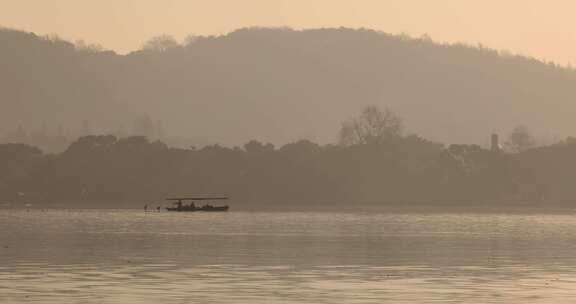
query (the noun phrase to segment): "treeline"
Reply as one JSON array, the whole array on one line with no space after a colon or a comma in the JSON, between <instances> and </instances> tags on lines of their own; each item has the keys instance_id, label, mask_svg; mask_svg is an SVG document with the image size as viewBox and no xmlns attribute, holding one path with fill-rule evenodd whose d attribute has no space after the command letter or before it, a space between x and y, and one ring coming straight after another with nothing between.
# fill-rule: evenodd
<instances>
[{"instance_id":1,"label":"treeline","mask_svg":"<svg viewBox=\"0 0 576 304\"><path fill-rule=\"evenodd\" d=\"M570 140L551 146L510 154L483 149L474 145L452 145L448 147L415 136L395 137L382 142L348 145L320 145L304 140L278 147L253 140L242 147L230 148L214 145L196 149L183 149L171 148L158 141L152 142L143 137L116 138L110 135L81 137L64 152L57 154L45 154L39 149L24 144L4 144L0 146L0 206L18 208L30 203L34 208L57 207L93 207L110 208L141 207L144 203L159 202L167 196L195 194L227 194L233 197L236 208L296 209L357 207L362 206L425 206L447 205L474 206L510 204L545 204L570 203L576 199L576 191L572 184L576 173L576 141Z\"/></svg>"}]
</instances>

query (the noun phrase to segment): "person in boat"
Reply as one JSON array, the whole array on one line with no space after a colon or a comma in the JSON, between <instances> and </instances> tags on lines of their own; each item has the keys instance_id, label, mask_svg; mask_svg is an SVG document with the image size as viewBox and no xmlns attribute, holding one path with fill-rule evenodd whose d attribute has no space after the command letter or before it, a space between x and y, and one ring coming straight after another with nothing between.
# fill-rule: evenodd
<instances>
[{"instance_id":1,"label":"person in boat","mask_svg":"<svg viewBox=\"0 0 576 304\"><path fill-rule=\"evenodd\" d=\"M182 203L183 202L179 201L177 203L177 209L178 211L182 211Z\"/></svg>"}]
</instances>

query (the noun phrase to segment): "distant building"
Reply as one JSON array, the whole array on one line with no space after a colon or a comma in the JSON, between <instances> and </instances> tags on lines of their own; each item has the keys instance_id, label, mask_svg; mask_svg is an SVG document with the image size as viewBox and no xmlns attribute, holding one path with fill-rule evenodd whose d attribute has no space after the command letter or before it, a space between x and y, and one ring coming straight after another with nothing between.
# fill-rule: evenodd
<instances>
[{"instance_id":1,"label":"distant building","mask_svg":"<svg viewBox=\"0 0 576 304\"><path fill-rule=\"evenodd\" d=\"M495 133L491 135L491 151L496 152L498 152L502 149L500 149L499 138L498 134L495 134Z\"/></svg>"}]
</instances>

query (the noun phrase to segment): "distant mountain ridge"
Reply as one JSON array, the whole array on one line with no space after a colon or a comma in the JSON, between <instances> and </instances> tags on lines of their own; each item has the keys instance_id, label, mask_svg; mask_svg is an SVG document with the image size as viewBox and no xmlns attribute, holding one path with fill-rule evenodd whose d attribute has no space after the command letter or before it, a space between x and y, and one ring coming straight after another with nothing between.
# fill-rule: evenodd
<instances>
[{"instance_id":1,"label":"distant mountain ridge","mask_svg":"<svg viewBox=\"0 0 576 304\"><path fill-rule=\"evenodd\" d=\"M369 104L387 105L403 117L409 132L447 143L485 143L490 132L505 133L517 124L525 124L540 134L563 137L576 132L576 121L571 117L576 109L576 72L572 69L520 56L506 55L491 49L461 45L441 45L426 39L416 39L363 29L319 29L307 30L248 28L215 37L198 37L189 43L161 50L144 49L125 55L96 49L80 48L69 42L8 29L0 31L0 136L21 126L30 130L45 128L53 130L60 124L69 135L82 135L82 122L88 120L96 133L131 132L133 120L147 115L154 121L161 122L166 134L189 139L190 144L217 142L231 146L255 138L278 144L306 138L323 143L334 141L341 122Z\"/></svg>"}]
</instances>

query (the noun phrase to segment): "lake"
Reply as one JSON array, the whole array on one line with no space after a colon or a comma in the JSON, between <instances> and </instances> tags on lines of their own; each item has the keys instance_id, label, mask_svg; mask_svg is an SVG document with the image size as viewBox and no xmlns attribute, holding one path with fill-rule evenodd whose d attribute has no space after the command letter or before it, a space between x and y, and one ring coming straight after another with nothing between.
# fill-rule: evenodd
<instances>
[{"instance_id":1,"label":"lake","mask_svg":"<svg viewBox=\"0 0 576 304\"><path fill-rule=\"evenodd\" d=\"M155 213L136 210L0 210L0 303L463 303L576 303L576 215L500 214L448 213L444 214L390 213L309 213L301 212Z\"/></svg>"}]
</instances>

